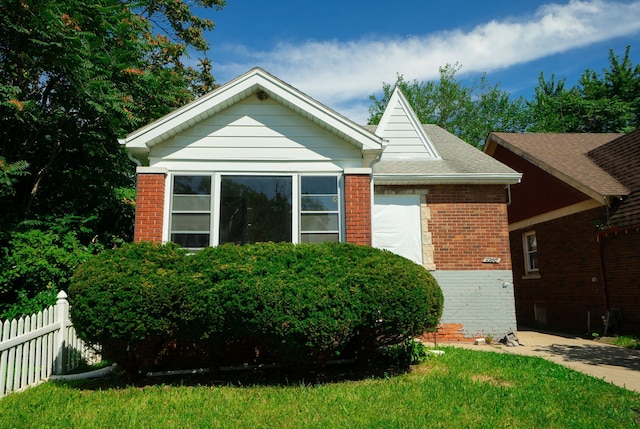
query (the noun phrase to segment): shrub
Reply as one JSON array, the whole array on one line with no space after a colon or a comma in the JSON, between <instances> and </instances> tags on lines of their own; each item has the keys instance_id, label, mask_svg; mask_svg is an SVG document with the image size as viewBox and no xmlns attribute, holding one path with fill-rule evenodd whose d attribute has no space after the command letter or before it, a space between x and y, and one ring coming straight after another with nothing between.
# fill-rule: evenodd
<instances>
[{"instance_id":1,"label":"shrub","mask_svg":"<svg viewBox=\"0 0 640 429\"><path fill-rule=\"evenodd\" d=\"M81 266L73 277L70 292L72 317L78 333L86 340L102 344L109 359L131 370L138 370L151 363L142 357L151 349L157 354L170 342L185 342L202 351L202 357L216 358L211 364L227 359L231 351L250 350L253 354L242 359L264 359L296 369L306 369L320 365L348 349L364 357L381 345L399 344L414 336L435 328L441 314L442 294L433 277L421 267L397 255L369 247L328 243L319 244L263 243L239 246L229 244L203 250L190 256L173 244L163 246L146 243L130 245L98 255Z\"/></svg>"},{"instance_id":2,"label":"shrub","mask_svg":"<svg viewBox=\"0 0 640 429\"><path fill-rule=\"evenodd\" d=\"M153 365L153 359L169 341L176 339L198 339L207 332L202 324L211 320L205 313L208 309L201 276L189 272L187 252L175 244L157 245L150 243L124 245L120 248L106 251L89 259L78 268L72 278L69 293L71 305L70 314L79 336L91 343L102 345L103 358L117 363L130 373Z\"/></svg>"}]
</instances>

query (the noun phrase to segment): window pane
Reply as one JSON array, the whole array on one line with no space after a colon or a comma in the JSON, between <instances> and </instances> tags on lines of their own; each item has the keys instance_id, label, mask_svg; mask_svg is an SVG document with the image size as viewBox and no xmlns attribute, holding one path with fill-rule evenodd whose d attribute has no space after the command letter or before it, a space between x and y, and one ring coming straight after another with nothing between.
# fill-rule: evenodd
<instances>
[{"instance_id":1,"label":"window pane","mask_svg":"<svg viewBox=\"0 0 640 429\"><path fill-rule=\"evenodd\" d=\"M220 208L220 243L232 242L239 244L271 241L276 242L291 241L292 233L292 177L264 176L223 176L221 183Z\"/></svg>"},{"instance_id":2,"label":"window pane","mask_svg":"<svg viewBox=\"0 0 640 429\"><path fill-rule=\"evenodd\" d=\"M339 242L339 233L329 233L325 234L321 233L302 233L301 236L301 243L309 243L332 242Z\"/></svg>"},{"instance_id":3,"label":"window pane","mask_svg":"<svg viewBox=\"0 0 640 429\"><path fill-rule=\"evenodd\" d=\"M527 240L528 250L531 251L537 251L537 244L536 235L534 234L529 234L531 235L527 235Z\"/></svg>"},{"instance_id":4,"label":"window pane","mask_svg":"<svg viewBox=\"0 0 640 429\"><path fill-rule=\"evenodd\" d=\"M211 197L208 195L173 195L173 205L172 207L173 211L210 211Z\"/></svg>"},{"instance_id":5,"label":"window pane","mask_svg":"<svg viewBox=\"0 0 640 429\"><path fill-rule=\"evenodd\" d=\"M535 253L531 253L529 256L529 269L532 270L537 270L538 268L538 256L536 251Z\"/></svg>"},{"instance_id":6,"label":"window pane","mask_svg":"<svg viewBox=\"0 0 640 429\"><path fill-rule=\"evenodd\" d=\"M301 195L314 194L337 194L337 178L334 176L302 176L301 185Z\"/></svg>"},{"instance_id":7,"label":"window pane","mask_svg":"<svg viewBox=\"0 0 640 429\"><path fill-rule=\"evenodd\" d=\"M337 195L331 195L329 196L301 196L301 211L338 211L338 199Z\"/></svg>"},{"instance_id":8,"label":"window pane","mask_svg":"<svg viewBox=\"0 0 640 429\"><path fill-rule=\"evenodd\" d=\"M171 241L185 248L203 248L209 246L209 234L194 234L172 233L171 236Z\"/></svg>"},{"instance_id":9,"label":"window pane","mask_svg":"<svg viewBox=\"0 0 640 429\"><path fill-rule=\"evenodd\" d=\"M211 195L211 176L174 176L174 185L173 194L203 195Z\"/></svg>"},{"instance_id":10,"label":"window pane","mask_svg":"<svg viewBox=\"0 0 640 429\"><path fill-rule=\"evenodd\" d=\"M312 214L302 213L301 216L301 231L336 231L339 229L338 224L338 214L320 213L322 214Z\"/></svg>"},{"instance_id":11,"label":"window pane","mask_svg":"<svg viewBox=\"0 0 640 429\"><path fill-rule=\"evenodd\" d=\"M185 214L178 214L174 213L172 217L171 226L171 231L195 231L208 232L210 224L210 215L208 214L191 213Z\"/></svg>"}]
</instances>

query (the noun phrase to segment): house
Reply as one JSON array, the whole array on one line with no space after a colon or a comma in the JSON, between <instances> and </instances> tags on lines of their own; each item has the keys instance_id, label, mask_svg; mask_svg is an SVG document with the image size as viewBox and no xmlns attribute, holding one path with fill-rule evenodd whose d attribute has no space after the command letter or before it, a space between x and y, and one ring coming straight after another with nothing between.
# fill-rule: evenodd
<instances>
[{"instance_id":1,"label":"house","mask_svg":"<svg viewBox=\"0 0 640 429\"><path fill-rule=\"evenodd\" d=\"M486 140L485 152L523 174L522 183L511 185L511 203L508 208L510 237L515 287L516 311L519 323L582 333L619 333L640 334L640 215L640 130L627 134L535 134L491 133Z\"/></svg>"},{"instance_id":2,"label":"house","mask_svg":"<svg viewBox=\"0 0 640 429\"><path fill-rule=\"evenodd\" d=\"M172 241L192 250L228 242L284 241L310 243L328 240L375 246L401 254L432 271L444 292L445 304L440 333L441 339L469 341L480 335L500 336L516 328L508 234L505 186L519 181L521 175L435 125L421 125L401 91L395 91L379 125L362 127L257 67L212 92L119 140L137 166L137 195L135 240Z\"/></svg>"}]
</instances>

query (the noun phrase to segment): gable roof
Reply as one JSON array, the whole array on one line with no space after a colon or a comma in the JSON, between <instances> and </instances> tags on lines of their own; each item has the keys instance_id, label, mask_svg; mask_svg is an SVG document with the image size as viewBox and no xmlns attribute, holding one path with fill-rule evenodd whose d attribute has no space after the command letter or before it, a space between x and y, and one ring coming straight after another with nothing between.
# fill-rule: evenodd
<instances>
[{"instance_id":1,"label":"gable roof","mask_svg":"<svg viewBox=\"0 0 640 429\"><path fill-rule=\"evenodd\" d=\"M610 219L611 224L620 227L624 227L640 225L640 130L636 130L593 149L588 152L588 157L629 189L629 194L613 213Z\"/></svg>"},{"instance_id":2,"label":"gable roof","mask_svg":"<svg viewBox=\"0 0 640 429\"><path fill-rule=\"evenodd\" d=\"M211 92L139 129L119 140L133 156L139 159L145 159L151 148L161 142L166 140L244 99L254 94L272 99L362 150L364 159L372 159L382 151L382 139L279 79L259 68L255 68Z\"/></svg>"},{"instance_id":3,"label":"gable roof","mask_svg":"<svg viewBox=\"0 0 640 429\"><path fill-rule=\"evenodd\" d=\"M422 127L420 122L410 104L399 87L396 86L385 109L376 129L376 134L387 141L386 147L381 157L384 160L401 160L405 159L418 160L435 160L442 159Z\"/></svg>"},{"instance_id":4,"label":"gable roof","mask_svg":"<svg viewBox=\"0 0 640 429\"><path fill-rule=\"evenodd\" d=\"M619 197L629 194L627 187L589 157L588 152L623 135L622 134L592 133L514 133L492 132L487 138L484 152L491 153L497 144L503 147L596 200L602 202L604 197Z\"/></svg>"},{"instance_id":5,"label":"gable roof","mask_svg":"<svg viewBox=\"0 0 640 429\"><path fill-rule=\"evenodd\" d=\"M509 167L491 157L435 124L424 124L420 127L434 147L439 155L438 159L388 159L382 156L381 160L373 165L374 178L377 184L388 184L392 185L409 184L511 184L519 182L522 175ZM376 125L366 127L377 134Z\"/></svg>"}]
</instances>

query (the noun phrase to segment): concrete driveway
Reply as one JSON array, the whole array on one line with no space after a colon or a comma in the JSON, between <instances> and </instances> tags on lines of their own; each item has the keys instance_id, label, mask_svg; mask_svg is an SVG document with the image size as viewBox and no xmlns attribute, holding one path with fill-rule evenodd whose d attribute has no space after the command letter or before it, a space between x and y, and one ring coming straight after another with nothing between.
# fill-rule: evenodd
<instances>
[{"instance_id":1,"label":"concrete driveway","mask_svg":"<svg viewBox=\"0 0 640 429\"><path fill-rule=\"evenodd\" d=\"M640 351L628 349L582 338L561 334L554 334L525 330L518 330L517 336L522 346L507 347L501 344L491 345L472 345L464 346L472 349L502 352L540 357L590 375L628 389L640 392Z\"/></svg>"}]
</instances>

